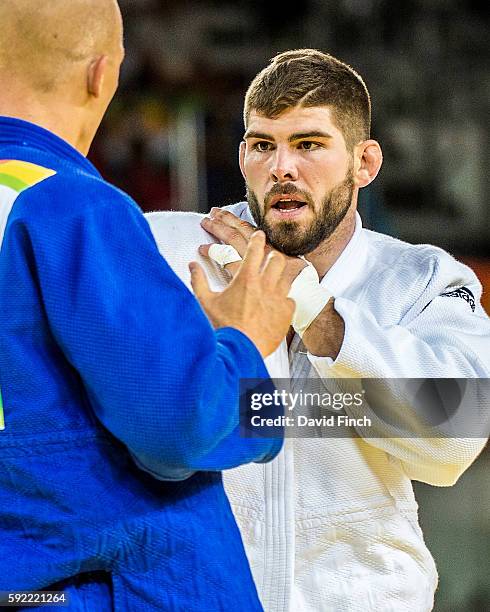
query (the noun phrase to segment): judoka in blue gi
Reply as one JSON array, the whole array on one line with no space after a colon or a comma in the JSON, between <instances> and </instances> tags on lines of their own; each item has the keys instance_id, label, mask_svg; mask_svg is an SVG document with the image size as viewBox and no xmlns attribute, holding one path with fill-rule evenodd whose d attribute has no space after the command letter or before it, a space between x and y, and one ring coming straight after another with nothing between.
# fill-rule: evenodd
<instances>
[{"instance_id":1,"label":"judoka in blue gi","mask_svg":"<svg viewBox=\"0 0 490 612\"><path fill-rule=\"evenodd\" d=\"M123 54L121 17L115 0L53 0L46 4L31 0L2 0L0 51L0 235L4 235L0 256L0 384L3 400L0 440L0 592L53 588L71 595L71 609L136 611L169 610L261 610L238 531L222 486L220 470L252 461L268 461L280 451L281 439L243 439L238 432L238 379L268 377L262 358L276 348L288 329L293 308L282 272L285 263L281 255L264 260L264 235L257 233L238 278L223 294L210 293L202 268L193 266L193 286L205 312L159 254L146 221L130 198L104 181L85 156L102 117L116 89Z\"/></svg>"}]
</instances>

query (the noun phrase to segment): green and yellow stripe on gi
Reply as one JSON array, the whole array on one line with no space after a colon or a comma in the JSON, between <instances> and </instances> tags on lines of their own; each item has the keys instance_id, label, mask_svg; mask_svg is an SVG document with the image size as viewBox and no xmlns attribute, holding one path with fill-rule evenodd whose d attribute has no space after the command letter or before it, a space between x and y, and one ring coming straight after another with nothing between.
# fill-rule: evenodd
<instances>
[{"instance_id":1,"label":"green and yellow stripe on gi","mask_svg":"<svg viewBox=\"0 0 490 612\"><path fill-rule=\"evenodd\" d=\"M0 184L13 190L18 194L24 190L55 174L55 171L43 167L32 163L16 160L0 160Z\"/></svg>"}]
</instances>

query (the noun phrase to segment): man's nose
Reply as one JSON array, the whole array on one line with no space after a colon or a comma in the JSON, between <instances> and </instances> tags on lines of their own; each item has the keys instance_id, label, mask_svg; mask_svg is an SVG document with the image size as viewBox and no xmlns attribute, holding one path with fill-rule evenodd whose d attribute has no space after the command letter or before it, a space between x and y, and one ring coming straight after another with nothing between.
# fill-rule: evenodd
<instances>
[{"instance_id":1,"label":"man's nose","mask_svg":"<svg viewBox=\"0 0 490 612\"><path fill-rule=\"evenodd\" d=\"M287 149L277 147L274 153L270 173L273 183L297 180L298 175L293 153Z\"/></svg>"}]
</instances>

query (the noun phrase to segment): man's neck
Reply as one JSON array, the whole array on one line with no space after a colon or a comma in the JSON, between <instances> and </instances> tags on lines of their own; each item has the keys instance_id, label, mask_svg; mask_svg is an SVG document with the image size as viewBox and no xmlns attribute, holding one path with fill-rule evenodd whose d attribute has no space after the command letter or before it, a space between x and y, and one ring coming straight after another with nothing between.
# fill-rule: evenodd
<instances>
[{"instance_id":1,"label":"man's neck","mask_svg":"<svg viewBox=\"0 0 490 612\"><path fill-rule=\"evenodd\" d=\"M75 115L75 110L62 108L54 104L49 106L41 104L30 95L28 91L20 92L18 96L7 95L2 97L0 101L0 115L26 121L37 125L49 131L63 139L86 156L88 146L85 141L89 139L84 136L83 131L79 126L80 123ZM67 124L66 118L69 116L70 120Z\"/></svg>"},{"instance_id":2,"label":"man's neck","mask_svg":"<svg viewBox=\"0 0 490 612\"><path fill-rule=\"evenodd\" d=\"M334 264L340 256L351 239L354 233L356 225L356 207L352 206L333 234L319 245L315 250L305 256L306 259L312 263L321 280L328 271Z\"/></svg>"}]
</instances>

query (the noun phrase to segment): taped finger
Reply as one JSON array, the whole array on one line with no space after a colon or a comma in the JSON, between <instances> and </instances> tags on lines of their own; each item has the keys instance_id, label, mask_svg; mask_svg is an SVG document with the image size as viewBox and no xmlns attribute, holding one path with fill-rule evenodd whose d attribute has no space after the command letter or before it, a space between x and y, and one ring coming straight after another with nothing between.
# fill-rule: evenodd
<instances>
[{"instance_id":1,"label":"taped finger","mask_svg":"<svg viewBox=\"0 0 490 612\"><path fill-rule=\"evenodd\" d=\"M229 264L242 261L242 259L238 252L235 248L230 245L224 244L212 244L208 250L208 256L214 261L221 266L225 266Z\"/></svg>"}]
</instances>

